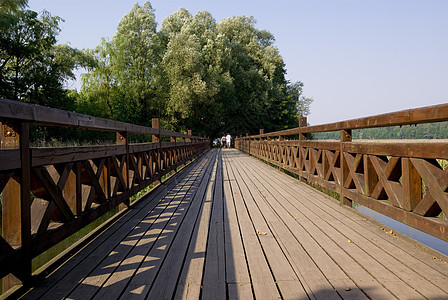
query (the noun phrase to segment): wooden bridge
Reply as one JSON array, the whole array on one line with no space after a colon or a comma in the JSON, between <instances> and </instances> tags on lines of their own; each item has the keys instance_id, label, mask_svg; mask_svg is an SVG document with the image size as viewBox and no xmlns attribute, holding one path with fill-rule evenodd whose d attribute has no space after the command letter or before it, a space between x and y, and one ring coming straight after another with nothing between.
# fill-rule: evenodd
<instances>
[{"instance_id":1,"label":"wooden bridge","mask_svg":"<svg viewBox=\"0 0 448 300\"><path fill-rule=\"evenodd\" d=\"M2 193L3 229L0 241L0 273L7 296L28 299L117 299L126 298L251 299L448 299L448 258L359 213L350 207L354 201L448 242L448 223L442 215L448 212L448 169L444 163L448 158L447 141L370 142L351 140L352 129L448 121L448 104L317 126L307 126L302 118L298 128L236 139L236 149L209 149L210 141L206 138L159 129L157 119L153 119L153 128L148 128L9 101L0 100L0 119L3 123L0 174L0 189ZM117 145L62 148L33 148L29 146L29 124L34 124L116 132ZM31 259L118 205L120 212L31 276ZM340 130L340 141L317 141L309 139L309 133ZM129 141L130 134L152 135L152 143L134 144ZM128 199L153 182L156 186L150 193L131 203ZM338 193L340 202L311 187L310 184ZM161 180L168 173L174 174L168 180ZM297 179L284 173L293 173Z\"/></svg>"}]
</instances>

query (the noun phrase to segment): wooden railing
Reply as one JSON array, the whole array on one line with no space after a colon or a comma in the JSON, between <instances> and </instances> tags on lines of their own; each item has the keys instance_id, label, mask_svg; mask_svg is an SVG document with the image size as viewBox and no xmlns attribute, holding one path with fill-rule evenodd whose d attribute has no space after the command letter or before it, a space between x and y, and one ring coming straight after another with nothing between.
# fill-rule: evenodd
<instances>
[{"instance_id":1,"label":"wooden railing","mask_svg":"<svg viewBox=\"0 0 448 300\"><path fill-rule=\"evenodd\" d=\"M298 128L264 134L262 129L259 135L240 137L235 139L236 148L297 175L301 180L318 185L339 194L341 204L350 205L354 201L371 209L420 230L443 240L448 241L448 175L447 161L448 157L448 140L380 140L370 141L352 140L352 130L368 128L438 122L448 120L448 104L408 110L324 125L306 126L306 118L300 119ZM331 131L340 131L340 139L331 141L306 139L308 134Z\"/></svg>"},{"instance_id":2,"label":"wooden railing","mask_svg":"<svg viewBox=\"0 0 448 300\"><path fill-rule=\"evenodd\" d=\"M123 208L123 204L129 206L129 198L151 184L159 182L165 174L175 171L177 167L206 151L210 145L209 139L189 134L183 134L159 129L159 119L152 119L152 128L120 122L7 100L0 99L1 144L0 157L0 186L2 210L2 235L0 239L0 278L4 277L3 282L4 291L18 281L12 275L29 285L31 278L31 260L35 257L119 205ZM30 148L30 124L116 132L116 144L101 146L43 148ZM148 135L152 136L152 143L130 144L129 134Z\"/></svg>"}]
</instances>

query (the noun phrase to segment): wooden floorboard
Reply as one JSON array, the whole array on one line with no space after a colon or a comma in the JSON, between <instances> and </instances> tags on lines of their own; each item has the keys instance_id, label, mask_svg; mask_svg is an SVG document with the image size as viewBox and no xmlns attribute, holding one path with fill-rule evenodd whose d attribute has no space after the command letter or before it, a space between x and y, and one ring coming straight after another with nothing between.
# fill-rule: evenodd
<instances>
[{"instance_id":1,"label":"wooden floorboard","mask_svg":"<svg viewBox=\"0 0 448 300\"><path fill-rule=\"evenodd\" d=\"M244 200L250 198L250 193L242 182L238 182L238 178L232 167L228 172L229 180L232 187L234 201L240 227L241 234L246 256L248 268L255 297L257 298L276 299L280 297L276 282L270 269L269 264L264 255L260 242L258 238L257 229L255 228L246 206Z\"/></svg>"},{"instance_id":2,"label":"wooden floorboard","mask_svg":"<svg viewBox=\"0 0 448 300\"><path fill-rule=\"evenodd\" d=\"M216 171L215 182L213 192L212 204L212 209L209 228L203 278L202 299L226 299L226 262L224 242L224 216L223 193L222 158L219 156Z\"/></svg>"},{"instance_id":3,"label":"wooden floorboard","mask_svg":"<svg viewBox=\"0 0 448 300\"><path fill-rule=\"evenodd\" d=\"M226 257L226 278L228 293L228 297L231 299L253 299L252 285L247 263L246 254L243 243L241 234L240 225L234 201L234 195L239 195L234 179L230 180L229 174L228 162L223 157L223 170L224 180L223 184L225 201L224 202L225 245Z\"/></svg>"},{"instance_id":4,"label":"wooden floorboard","mask_svg":"<svg viewBox=\"0 0 448 300\"><path fill-rule=\"evenodd\" d=\"M212 206L213 193L216 176L215 172L212 173L201 209L198 220L195 225L190 241L188 244L188 249L182 265L182 271L179 278L177 286L175 286L176 290L175 299L198 299L201 293L202 280L205 261L205 257L207 246L207 240L209 229L210 218ZM216 169L216 161L213 170L214 172Z\"/></svg>"},{"instance_id":5,"label":"wooden floorboard","mask_svg":"<svg viewBox=\"0 0 448 300\"><path fill-rule=\"evenodd\" d=\"M418 263L409 257L411 265L407 266L407 261L400 260L393 256L390 252L383 249L383 245L376 245L378 239L371 236L364 237L354 231L361 230L367 233L364 226L351 222L351 218L359 219L359 215L350 211L343 218L339 215L334 216L336 211L349 211L335 204L331 208L323 206L332 203L308 187L304 189L293 180L284 176L272 176L272 169L266 165L252 163L253 159L249 158L237 164L242 169L247 168L254 179L258 177L260 184L268 185L268 190L275 196L269 203L281 202L292 216L296 217L297 222L301 224L345 273L349 274L357 286L361 287L368 296L374 298L383 298L393 296L404 299L428 298L433 299L446 297L446 277L442 274L426 268L438 282L437 286L428 278L429 274L414 270L412 264ZM421 252L419 257L428 262L435 262L429 255L424 256ZM365 280L370 273L370 279L375 279L374 286ZM333 268L324 272L327 276L337 269ZM345 260L341 261L340 256L347 256ZM387 242L383 235L381 239L383 243ZM446 270L446 264L438 264ZM389 291L384 291L378 284L382 286ZM398 238L388 236L389 240ZM353 270L358 270L357 274L353 274ZM350 293L354 290L350 288Z\"/></svg>"},{"instance_id":6,"label":"wooden floorboard","mask_svg":"<svg viewBox=\"0 0 448 300\"><path fill-rule=\"evenodd\" d=\"M276 238L271 230L279 220L264 203L261 195L255 186L243 172L240 172L241 166L237 168L233 165L233 170L236 179L240 184L240 189L243 190L245 206L250 216L251 221L253 225L253 230L269 264L271 271L282 297L286 299L296 299L304 297L306 294L297 276L287 258L283 252ZM277 231L282 233L288 229L278 226ZM264 283L266 280L262 280Z\"/></svg>"},{"instance_id":7,"label":"wooden floorboard","mask_svg":"<svg viewBox=\"0 0 448 300\"><path fill-rule=\"evenodd\" d=\"M443 259L437 259L417 243L390 233L387 228L349 208L340 206L337 201L319 192L307 185L241 152L231 149L214 149L205 154L147 196L46 278L36 283L36 287L22 298L29 299L267 299L448 299L448 265Z\"/></svg>"}]
</instances>

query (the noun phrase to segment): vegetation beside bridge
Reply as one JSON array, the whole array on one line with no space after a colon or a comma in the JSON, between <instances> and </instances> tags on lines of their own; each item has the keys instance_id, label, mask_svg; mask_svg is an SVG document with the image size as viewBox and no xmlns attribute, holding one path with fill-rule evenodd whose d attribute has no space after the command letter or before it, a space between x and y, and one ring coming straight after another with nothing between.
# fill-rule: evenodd
<instances>
[{"instance_id":1,"label":"vegetation beside bridge","mask_svg":"<svg viewBox=\"0 0 448 300\"><path fill-rule=\"evenodd\" d=\"M230 17L217 22L210 13L204 11L191 15L184 7L165 18L158 30L154 10L149 2L140 5L136 4L120 21L115 35L109 39L103 39L96 48L79 50L68 45L56 44L62 19L44 11L40 14L26 9L27 1L3 1L0 10L2 18L0 34L0 98L22 101L150 127L151 118L158 117L163 128L180 132L190 129L199 134L213 137L228 133L234 136L249 132L255 134L259 127L271 131L297 126L299 116L307 116L312 99L302 96L303 82L287 82L285 64L274 42L275 38L269 31L256 29L256 20L252 17ZM76 79L76 69L88 71L82 75L82 83L79 91L66 89L67 81ZM42 129L39 138L48 138L57 134L47 129ZM73 135L66 132L56 132L63 135Z\"/></svg>"}]
</instances>

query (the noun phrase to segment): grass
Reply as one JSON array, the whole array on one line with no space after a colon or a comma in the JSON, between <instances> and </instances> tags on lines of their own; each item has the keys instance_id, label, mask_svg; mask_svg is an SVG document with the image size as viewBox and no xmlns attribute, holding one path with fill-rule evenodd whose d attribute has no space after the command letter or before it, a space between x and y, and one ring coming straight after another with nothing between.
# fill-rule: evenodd
<instances>
[{"instance_id":1,"label":"grass","mask_svg":"<svg viewBox=\"0 0 448 300\"><path fill-rule=\"evenodd\" d=\"M340 199L340 194L337 192L327 189L326 188L319 185L315 183L309 182L308 183L309 185L315 189L335 199L339 201Z\"/></svg>"},{"instance_id":2,"label":"grass","mask_svg":"<svg viewBox=\"0 0 448 300\"><path fill-rule=\"evenodd\" d=\"M437 159L437 161L443 170L447 170L446 169L448 166L448 160L444 159Z\"/></svg>"}]
</instances>

